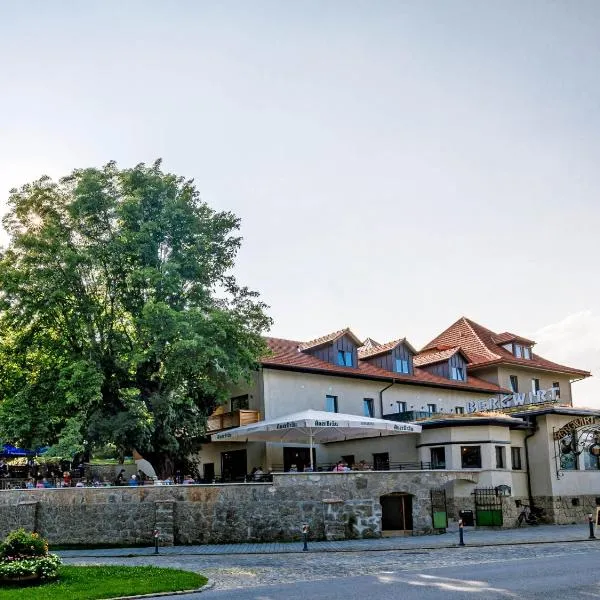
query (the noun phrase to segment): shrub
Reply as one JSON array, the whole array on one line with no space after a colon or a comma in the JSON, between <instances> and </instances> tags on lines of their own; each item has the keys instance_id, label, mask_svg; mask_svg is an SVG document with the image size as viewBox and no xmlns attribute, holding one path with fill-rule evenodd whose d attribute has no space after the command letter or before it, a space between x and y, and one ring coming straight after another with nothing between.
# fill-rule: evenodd
<instances>
[{"instance_id":1,"label":"shrub","mask_svg":"<svg viewBox=\"0 0 600 600\"><path fill-rule=\"evenodd\" d=\"M7 558L21 558L46 556L48 552L48 546L47 541L42 538L36 533L30 533L21 528L10 533L0 545L0 560Z\"/></svg>"},{"instance_id":2,"label":"shrub","mask_svg":"<svg viewBox=\"0 0 600 600\"><path fill-rule=\"evenodd\" d=\"M23 528L10 533L0 545L0 580L15 580L33 578L42 580L47 579L55 579L58 575L58 568L61 563L60 558L56 555L48 553L48 542L36 533L26 532Z\"/></svg>"}]
</instances>

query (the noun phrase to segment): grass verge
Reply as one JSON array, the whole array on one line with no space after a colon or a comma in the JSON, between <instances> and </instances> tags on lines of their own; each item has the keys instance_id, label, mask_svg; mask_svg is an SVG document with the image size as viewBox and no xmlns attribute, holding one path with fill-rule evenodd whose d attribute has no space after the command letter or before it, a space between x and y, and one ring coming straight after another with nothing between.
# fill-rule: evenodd
<instances>
[{"instance_id":1,"label":"grass verge","mask_svg":"<svg viewBox=\"0 0 600 600\"><path fill-rule=\"evenodd\" d=\"M190 572L165 568L138 566L129 567L123 566L63 566L59 570L60 575L58 580L40 585L21 587L6 585L0 586L0 600L98 600L125 596L198 589L207 583L207 579L201 575Z\"/></svg>"}]
</instances>

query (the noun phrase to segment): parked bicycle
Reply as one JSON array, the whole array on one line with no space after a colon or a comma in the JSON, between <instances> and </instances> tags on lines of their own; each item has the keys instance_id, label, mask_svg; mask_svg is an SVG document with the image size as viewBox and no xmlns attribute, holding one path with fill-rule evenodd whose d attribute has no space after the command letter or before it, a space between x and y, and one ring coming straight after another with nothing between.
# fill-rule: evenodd
<instances>
[{"instance_id":1,"label":"parked bicycle","mask_svg":"<svg viewBox=\"0 0 600 600\"><path fill-rule=\"evenodd\" d=\"M522 510L519 515L517 521L517 527L521 527L523 523L526 523L533 526L538 525L542 522L544 512L542 508L536 507L529 507L529 505L523 505Z\"/></svg>"}]
</instances>

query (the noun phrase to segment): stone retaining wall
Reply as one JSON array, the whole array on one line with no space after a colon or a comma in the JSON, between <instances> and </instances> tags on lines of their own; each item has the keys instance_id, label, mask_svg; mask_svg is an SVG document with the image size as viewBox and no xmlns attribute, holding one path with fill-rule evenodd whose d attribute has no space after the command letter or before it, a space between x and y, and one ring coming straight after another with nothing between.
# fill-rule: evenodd
<instances>
[{"instance_id":1,"label":"stone retaining wall","mask_svg":"<svg viewBox=\"0 0 600 600\"><path fill-rule=\"evenodd\" d=\"M0 492L0 536L19 526L38 531L55 544L153 544L153 531L158 528L162 545L285 540L300 539L302 525L307 522L313 539L331 539L377 537L381 535L381 496L400 493L413 495L413 529L416 534L432 531L430 489L444 486L456 479L468 479L476 483L478 474L452 471L380 471L374 472L274 474L273 482L212 485L8 490Z\"/></svg>"}]
</instances>

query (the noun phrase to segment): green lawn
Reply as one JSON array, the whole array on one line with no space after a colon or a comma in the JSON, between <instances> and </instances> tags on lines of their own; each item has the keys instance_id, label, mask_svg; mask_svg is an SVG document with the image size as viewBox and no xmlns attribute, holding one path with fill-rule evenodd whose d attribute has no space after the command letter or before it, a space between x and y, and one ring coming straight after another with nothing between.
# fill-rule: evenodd
<instances>
[{"instance_id":1,"label":"green lawn","mask_svg":"<svg viewBox=\"0 0 600 600\"><path fill-rule=\"evenodd\" d=\"M204 585L208 579L195 573L165 568L136 566L132 567L116 566L61 566L60 571L60 580L37 586L22 587L6 586L0 587L0 600L88 600L112 598L122 596L197 589Z\"/></svg>"}]
</instances>

